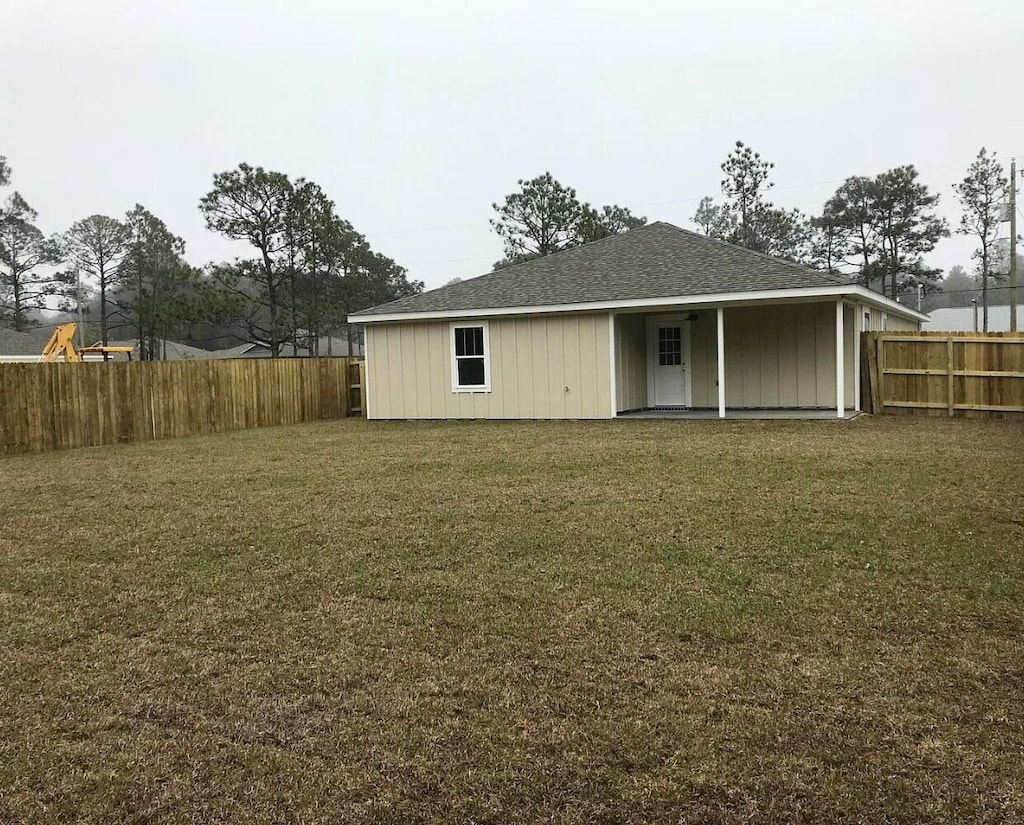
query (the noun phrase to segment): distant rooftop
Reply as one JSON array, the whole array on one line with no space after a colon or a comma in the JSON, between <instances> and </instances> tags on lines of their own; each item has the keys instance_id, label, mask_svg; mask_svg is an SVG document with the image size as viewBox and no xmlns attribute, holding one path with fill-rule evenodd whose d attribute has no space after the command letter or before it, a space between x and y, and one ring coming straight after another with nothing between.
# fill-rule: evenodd
<instances>
[{"instance_id":1,"label":"distant rooftop","mask_svg":"<svg viewBox=\"0 0 1024 825\"><path fill-rule=\"evenodd\" d=\"M42 351L52 334L52 327L36 327L21 331L0 327L0 355L21 356L42 355Z\"/></svg>"},{"instance_id":2,"label":"distant rooftop","mask_svg":"<svg viewBox=\"0 0 1024 825\"><path fill-rule=\"evenodd\" d=\"M929 313L929 320L922 324L922 329L928 331L944 331L951 332L974 331L975 311L973 307L951 307L935 309ZM997 305L988 307L988 330L994 332L1005 332L1010 330L1010 309L1008 305ZM1024 328L1024 311L1018 305L1018 329ZM983 308L979 305L977 309L978 329L982 329L983 321Z\"/></svg>"}]
</instances>

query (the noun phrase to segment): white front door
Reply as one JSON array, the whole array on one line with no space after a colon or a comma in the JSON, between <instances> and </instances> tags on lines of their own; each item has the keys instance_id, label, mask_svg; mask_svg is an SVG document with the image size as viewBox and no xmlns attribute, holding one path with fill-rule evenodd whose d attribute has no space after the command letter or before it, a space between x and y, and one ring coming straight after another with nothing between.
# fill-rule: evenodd
<instances>
[{"instance_id":1,"label":"white front door","mask_svg":"<svg viewBox=\"0 0 1024 825\"><path fill-rule=\"evenodd\" d=\"M688 344L688 327L681 318L660 319L651 318L648 325L649 385L649 407L677 407L690 406L689 377L687 372Z\"/></svg>"}]
</instances>

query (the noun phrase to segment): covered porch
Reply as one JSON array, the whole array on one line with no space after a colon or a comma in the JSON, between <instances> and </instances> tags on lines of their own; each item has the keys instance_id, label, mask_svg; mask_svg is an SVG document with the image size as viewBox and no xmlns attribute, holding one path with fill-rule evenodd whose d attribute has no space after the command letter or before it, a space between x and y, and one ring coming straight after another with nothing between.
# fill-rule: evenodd
<instances>
[{"instance_id":1,"label":"covered porch","mask_svg":"<svg viewBox=\"0 0 1024 825\"><path fill-rule=\"evenodd\" d=\"M859 351L860 331L872 326L872 313L848 299L817 300L723 305L682 305L641 312L623 312L611 315L615 416L638 418L848 418L860 412Z\"/></svg>"}]
</instances>

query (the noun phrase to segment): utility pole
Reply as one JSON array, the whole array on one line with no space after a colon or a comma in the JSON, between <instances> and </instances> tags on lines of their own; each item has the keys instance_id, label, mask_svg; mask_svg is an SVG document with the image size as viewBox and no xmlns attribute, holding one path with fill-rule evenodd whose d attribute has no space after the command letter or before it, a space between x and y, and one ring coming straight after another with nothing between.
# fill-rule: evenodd
<instances>
[{"instance_id":1,"label":"utility pole","mask_svg":"<svg viewBox=\"0 0 1024 825\"><path fill-rule=\"evenodd\" d=\"M76 298L78 322L79 349L85 347L84 338L83 297L81 275L81 270L77 263L75 267L76 281Z\"/></svg>"},{"instance_id":2,"label":"utility pole","mask_svg":"<svg viewBox=\"0 0 1024 825\"><path fill-rule=\"evenodd\" d=\"M1010 222L1010 252L1009 275L1010 303L1010 332L1017 332L1017 255L1016 251L1017 241L1017 234L1016 191L1017 187L1016 164L1015 158L1011 158L1011 167L1009 200Z\"/></svg>"}]
</instances>

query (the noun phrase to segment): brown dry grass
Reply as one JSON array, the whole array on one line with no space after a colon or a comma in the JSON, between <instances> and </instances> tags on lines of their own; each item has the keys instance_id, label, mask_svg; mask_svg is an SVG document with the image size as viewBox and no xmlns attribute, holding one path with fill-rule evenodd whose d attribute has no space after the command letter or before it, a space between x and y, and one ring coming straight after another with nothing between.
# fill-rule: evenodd
<instances>
[{"instance_id":1,"label":"brown dry grass","mask_svg":"<svg viewBox=\"0 0 1024 825\"><path fill-rule=\"evenodd\" d=\"M380 424L352 421L0 460L0 820L16 822L497 822L1008 821L1024 819L1024 497L1021 492L1024 431L1019 425L916 419L861 419L854 422L693 422Z\"/></svg>"}]
</instances>

